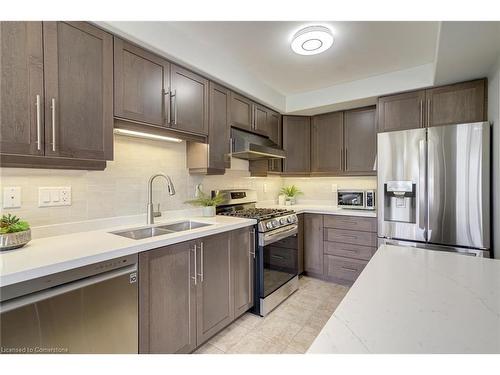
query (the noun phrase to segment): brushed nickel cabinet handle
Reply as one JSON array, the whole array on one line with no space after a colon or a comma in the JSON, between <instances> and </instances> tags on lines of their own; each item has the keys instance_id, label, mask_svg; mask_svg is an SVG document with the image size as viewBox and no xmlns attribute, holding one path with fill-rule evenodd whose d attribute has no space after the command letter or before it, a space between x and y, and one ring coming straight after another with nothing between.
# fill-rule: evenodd
<instances>
[{"instance_id":1,"label":"brushed nickel cabinet handle","mask_svg":"<svg viewBox=\"0 0 500 375\"><path fill-rule=\"evenodd\" d=\"M358 272L358 270L353 268L342 266L341 268L346 270L354 272Z\"/></svg>"},{"instance_id":2,"label":"brushed nickel cabinet handle","mask_svg":"<svg viewBox=\"0 0 500 375\"><path fill-rule=\"evenodd\" d=\"M420 127L424 127L424 117L423 104L423 100L420 100Z\"/></svg>"},{"instance_id":3,"label":"brushed nickel cabinet handle","mask_svg":"<svg viewBox=\"0 0 500 375\"><path fill-rule=\"evenodd\" d=\"M255 259L256 256L255 251L255 229L252 228L250 231L250 240L251 240L250 255Z\"/></svg>"},{"instance_id":4,"label":"brushed nickel cabinet handle","mask_svg":"<svg viewBox=\"0 0 500 375\"><path fill-rule=\"evenodd\" d=\"M427 101L427 126L430 126L431 108L431 101L429 98Z\"/></svg>"},{"instance_id":5,"label":"brushed nickel cabinet handle","mask_svg":"<svg viewBox=\"0 0 500 375\"><path fill-rule=\"evenodd\" d=\"M166 121L167 125L170 125L171 119L170 97L170 91L165 91L163 92L164 108L164 116L166 117Z\"/></svg>"},{"instance_id":6,"label":"brushed nickel cabinet handle","mask_svg":"<svg viewBox=\"0 0 500 375\"><path fill-rule=\"evenodd\" d=\"M175 111L174 112L173 126L177 124L177 103L176 94L176 90L174 89L175 90L171 90L170 95L171 100L173 100L173 106L171 106L171 110Z\"/></svg>"},{"instance_id":7,"label":"brushed nickel cabinet handle","mask_svg":"<svg viewBox=\"0 0 500 375\"><path fill-rule=\"evenodd\" d=\"M56 99L52 97L51 104L52 124L52 151L55 152L56 150Z\"/></svg>"},{"instance_id":8,"label":"brushed nickel cabinet handle","mask_svg":"<svg viewBox=\"0 0 500 375\"><path fill-rule=\"evenodd\" d=\"M347 168L348 162L348 151L347 146L344 151L345 152L344 163L345 163L344 170L346 171L349 169Z\"/></svg>"},{"instance_id":9,"label":"brushed nickel cabinet handle","mask_svg":"<svg viewBox=\"0 0 500 375\"><path fill-rule=\"evenodd\" d=\"M37 136L37 150L41 150L41 103L41 99L40 94L36 95L36 104L35 102L36 110L36 116Z\"/></svg>"},{"instance_id":10,"label":"brushed nickel cabinet handle","mask_svg":"<svg viewBox=\"0 0 500 375\"><path fill-rule=\"evenodd\" d=\"M204 269L203 271L204 265L203 267L204 259L204 244L202 241L200 244L200 266L201 272L198 274L200 277L201 282L203 283L204 279Z\"/></svg>"},{"instance_id":11,"label":"brushed nickel cabinet handle","mask_svg":"<svg viewBox=\"0 0 500 375\"><path fill-rule=\"evenodd\" d=\"M197 283L197 246L198 245L194 244L194 248L190 250L193 252L194 252L194 276L192 276L190 277L194 280L194 284L196 287Z\"/></svg>"}]
</instances>

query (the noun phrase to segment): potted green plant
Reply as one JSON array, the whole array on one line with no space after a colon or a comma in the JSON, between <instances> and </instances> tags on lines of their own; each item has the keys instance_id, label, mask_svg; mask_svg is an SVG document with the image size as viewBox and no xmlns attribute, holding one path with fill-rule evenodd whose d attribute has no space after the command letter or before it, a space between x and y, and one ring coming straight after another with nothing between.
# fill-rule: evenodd
<instances>
[{"instance_id":1,"label":"potted green plant","mask_svg":"<svg viewBox=\"0 0 500 375\"><path fill-rule=\"evenodd\" d=\"M298 189L295 185L291 185L289 186L285 186L281 188L280 193L285 196L286 202L285 204L290 205L292 205L296 203L296 198L299 194L300 195L304 193Z\"/></svg>"},{"instance_id":2,"label":"potted green plant","mask_svg":"<svg viewBox=\"0 0 500 375\"><path fill-rule=\"evenodd\" d=\"M27 244L31 239L31 232L29 224L14 215L9 214L7 215L3 215L0 219L0 251L14 249L19 248Z\"/></svg>"},{"instance_id":3,"label":"potted green plant","mask_svg":"<svg viewBox=\"0 0 500 375\"><path fill-rule=\"evenodd\" d=\"M219 192L213 197L210 195L205 193L198 188L197 198L184 202L195 206L199 206L203 208L203 216L210 217L215 216L216 212L216 206L223 202L223 196Z\"/></svg>"}]
</instances>

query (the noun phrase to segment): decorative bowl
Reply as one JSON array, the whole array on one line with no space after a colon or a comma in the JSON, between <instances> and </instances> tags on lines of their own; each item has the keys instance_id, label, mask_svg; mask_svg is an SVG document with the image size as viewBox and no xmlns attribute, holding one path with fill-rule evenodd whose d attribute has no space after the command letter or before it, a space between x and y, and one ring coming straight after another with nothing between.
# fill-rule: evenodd
<instances>
[{"instance_id":1,"label":"decorative bowl","mask_svg":"<svg viewBox=\"0 0 500 375\"><path fill-rule=\"evenodd\" d=\"M29 242L31 241L31 231L29 228L28 230L19 232L0 234L0 251L10 250L23 247Z\"/></svg>"}]
</instances>

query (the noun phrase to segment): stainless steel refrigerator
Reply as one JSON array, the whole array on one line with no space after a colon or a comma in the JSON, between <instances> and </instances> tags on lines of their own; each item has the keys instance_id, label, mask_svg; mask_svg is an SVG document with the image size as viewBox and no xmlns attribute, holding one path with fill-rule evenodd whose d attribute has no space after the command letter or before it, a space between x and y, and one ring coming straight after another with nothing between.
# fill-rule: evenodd
<instances>
[{"instance_id":1,"label":"stainless steel refrigerator","mask_svg":"<svg viewBox=\"0 0 500 375\"><path fill-rule=\"evenodd\" d=\"M489 257L490 243L490 125L486 122L482 122L382 133L378 134L378 159L377 163L378 185L378 230L379 244L383 243L412 246L436 250L452 251L471 255Z\"/></svg>"}]
</instances>

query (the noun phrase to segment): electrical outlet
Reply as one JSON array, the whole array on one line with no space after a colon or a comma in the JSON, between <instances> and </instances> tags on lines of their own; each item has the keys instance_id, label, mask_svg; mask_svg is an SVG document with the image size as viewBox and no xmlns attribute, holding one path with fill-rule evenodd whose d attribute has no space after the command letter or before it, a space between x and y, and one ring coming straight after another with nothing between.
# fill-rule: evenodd
<instances>
[{"instance_id":1,"label":"electrical outlet","mask_svg":"<svg viewBox=\"0 0 500 375\"><path fill-rule=\"evenodd\" d=\"M39 207L65 206L71 205L71 187L39 187Z\"/></svg>"},{"instance_id":2,"label":"electrical outlet","mask_svg":"<svg viewBox=\"0 0 500 375\"><path fill-rule=\"evenodd\" d=\"M267 193L267 185L265 182L263 185L263 192L266 193Z\"/></svg>"},{"instance_id":3,"label":"electrical outlet","mask_svg":"<svg viewBox=\"0 0 500 375\"><path fill-rule=\"evenodd\" d=\"M5 187L3 190L3 208L20 208L21 206L21 188L19 187Z\"/></svg>"}]
</instances>

